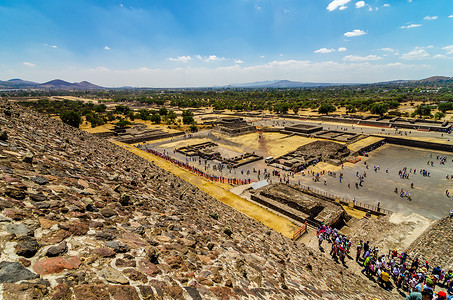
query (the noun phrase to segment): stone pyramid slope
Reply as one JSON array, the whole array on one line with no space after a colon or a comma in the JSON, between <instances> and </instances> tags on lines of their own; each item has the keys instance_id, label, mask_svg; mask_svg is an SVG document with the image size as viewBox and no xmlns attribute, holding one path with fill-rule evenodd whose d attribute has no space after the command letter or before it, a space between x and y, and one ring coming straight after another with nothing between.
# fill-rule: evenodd
<instances>
[{"instance_id":1,"label":"stone pyramid slope","mask_svg":"<svg viewBox=\"0 0 453 300\"><path fill-rule=\"evenodd\" d=\"M317 256L303 245L299 245L223 204L169 173L113 144L39 114L0 100L0 284L0 298L7 299L50 299L293 299L391 299L390 295L330 260Z\"/></svg>"}]
</instances>

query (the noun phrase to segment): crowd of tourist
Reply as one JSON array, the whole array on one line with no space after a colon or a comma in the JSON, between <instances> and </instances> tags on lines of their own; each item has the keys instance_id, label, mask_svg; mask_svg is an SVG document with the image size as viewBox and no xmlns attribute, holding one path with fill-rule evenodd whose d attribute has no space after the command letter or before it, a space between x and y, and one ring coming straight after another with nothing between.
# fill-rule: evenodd
<instances>
[{"instance_id":1,"label":"crowd of tourist","mask_svg":"<svg viewBox=\"0 0 453 300\"><path fill-rule=\"evenodd\" d=\"M188 170L196 174L209 180L238 185L248 184L251 183L251 179L245 179L231 178L220 176L212 175L200 169L190 165L189 163L180 161L172 157L167 154L161 153L155 150L140 145L136 147L142 150L157 156L166 160L178 166Z\"/></svg>"},{"instance_id":2,"label":"crowd of tourist","mask_svg":"<svg viewBox=\"0 0 453 300\"><path fill-rule=\"evenodd\" d=\"M431 267L427 261L423 262L417 257L412 259L406 252L399 252L395 249L387 254L381 252L377 246L372 246L369 241L364 242L360 240L357 245L355 251L355 262L363 268L361 272L371 280L377 282L385 289L390 290L395 287L409 295L405 298L409 300L418 299L434 299L438 300L445 299L453 299L453 270L447 271L439 266ZM330 251L330 255L336 262L340 261L345 266L345 258L354 259L350 254L351 250L351 241L346 235L338 233L338 230L329 226L322 225L317 228L316 234L320 250L324 253L323 242L325 241L331 244Z\"/></svg>"}]
</instances>

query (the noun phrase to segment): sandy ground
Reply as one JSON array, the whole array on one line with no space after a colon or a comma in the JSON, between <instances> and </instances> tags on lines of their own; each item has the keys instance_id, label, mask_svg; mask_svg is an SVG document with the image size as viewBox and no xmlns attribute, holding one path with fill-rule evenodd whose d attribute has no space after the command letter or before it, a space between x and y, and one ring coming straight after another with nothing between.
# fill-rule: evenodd
<instances>
[{"instance_id":1,"label":"sandy ground","mask_svg":"<svg viewBox=\"0 0 453 300\"><path fill-rule=\"evenodd\" d=\"M226 190L232 187L227 184L214 183L204 179L184 169L178 167L165 160L151 154L138 149L129 145L114 141L114 143L121 146L135 154L153 162L158 166L172 173L195 186L220 201L235 209L256 220L261 222L266 226L278 232L287 237L291 238L293 233L298 227L290 221L244 199Z\"/></svg>"},{"instance_id":2,"label":"sandy ground","mask_svg":"<svg viewBox=\"0 0 453 300\"><path fill-rule=\"evenodd\" d=\"M267 132L261 134L257 132L234 137L213 133L214 135L226 140L242 146L243 148L252 150L258 154L266 157L271 156L277 157L288 153L295 150L299 147L312 142L316 140L315 139L298 136L290 136L279 133Z\"/></svg>"}]
</instances>

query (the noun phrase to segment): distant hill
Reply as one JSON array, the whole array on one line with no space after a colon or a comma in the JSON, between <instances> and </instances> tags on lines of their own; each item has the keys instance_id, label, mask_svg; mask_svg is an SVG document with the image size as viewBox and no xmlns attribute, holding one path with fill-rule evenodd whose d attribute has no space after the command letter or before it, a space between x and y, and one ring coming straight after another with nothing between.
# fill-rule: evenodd
<instances>
[{"instance_id":1,"label":"distant hill","mask_svg":"<svg viewBox=\"0 0 453 300\"><path fill-rule=\"evenodd\" d=\"M21 80L23 79L11 79L7 81L0 81L0 89L45 89L68 90L89 90L104 89L103 87L95 85L89 82L85 81L73 83L68 82L58 79L47 82L41 84L36 82Z\"/></svg>"},{"instance_id":2,"label":"distant hill","mask_svg":"<svg viewBox=\"0 0 453 300\"><path fill-rule=\"evenodd\" d=\"M53 80L39 85L40 88L47 89L71 90L85 90L98 89L102 89L102 87L93 84L86 81L84 81L77 83L72 83L57 79L58 80Z\"/></svg>"},{"instance_id":3,"label":"distant hill","mask_svg":"<svg viewBox=\"0 0 453 300\"><path fill-rule=\"evenodd\" d=\"M342 85L346 84L324 83L302 82L293 81L285 80L276 80L274 81L254 82L250 83L234 84L229 85L226 87L247 88L295 88L316 87L335 86Z\"/></svg>"}]
</instances>

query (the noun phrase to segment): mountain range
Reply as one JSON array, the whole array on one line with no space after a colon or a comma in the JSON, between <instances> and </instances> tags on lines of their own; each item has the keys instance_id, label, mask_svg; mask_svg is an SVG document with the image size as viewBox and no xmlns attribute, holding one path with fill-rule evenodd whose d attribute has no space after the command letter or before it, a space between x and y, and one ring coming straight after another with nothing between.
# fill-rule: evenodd
<instances>
[{"instance_id":1,"label":"mountain range","mask_svg":"<svg viewBox=\"0 0 453 300\"><path fill-rule=\"evenodd\" d=\"M43 83L39 83L30 81L26 81L21 79L12 79L7 81L0 81L0 89L38 89L61 90L88 90L105 89L102 87L98 86L86 81L79 82L73 83L68 82L58 79Z\"/></svg>"},{"instance_id":2,"label":"mountain range","mask_svg":"<svg viewBox=\"0 0 453 300\"><path fill-rule=\"evenodd\" d=\"M72 83L58 79L43 83L39 83L20 79L12 79L5 81L0 81L0 89L33 89L56 90L94 90L107 89L105 88L86 81ZM274 81L266 81L246 83L240 83L232 84L214 88L301 88L318 87L341 86L363 85L365 84L351 83L323 83L303 82L284 80L276 80ZM431 77L419 80L399 80L366 84L369 85L390 85L394 84L398 85L405 84L432 84L453 83L453 77L439 76L433 76Z\"/></svg>"}]
</instances>

